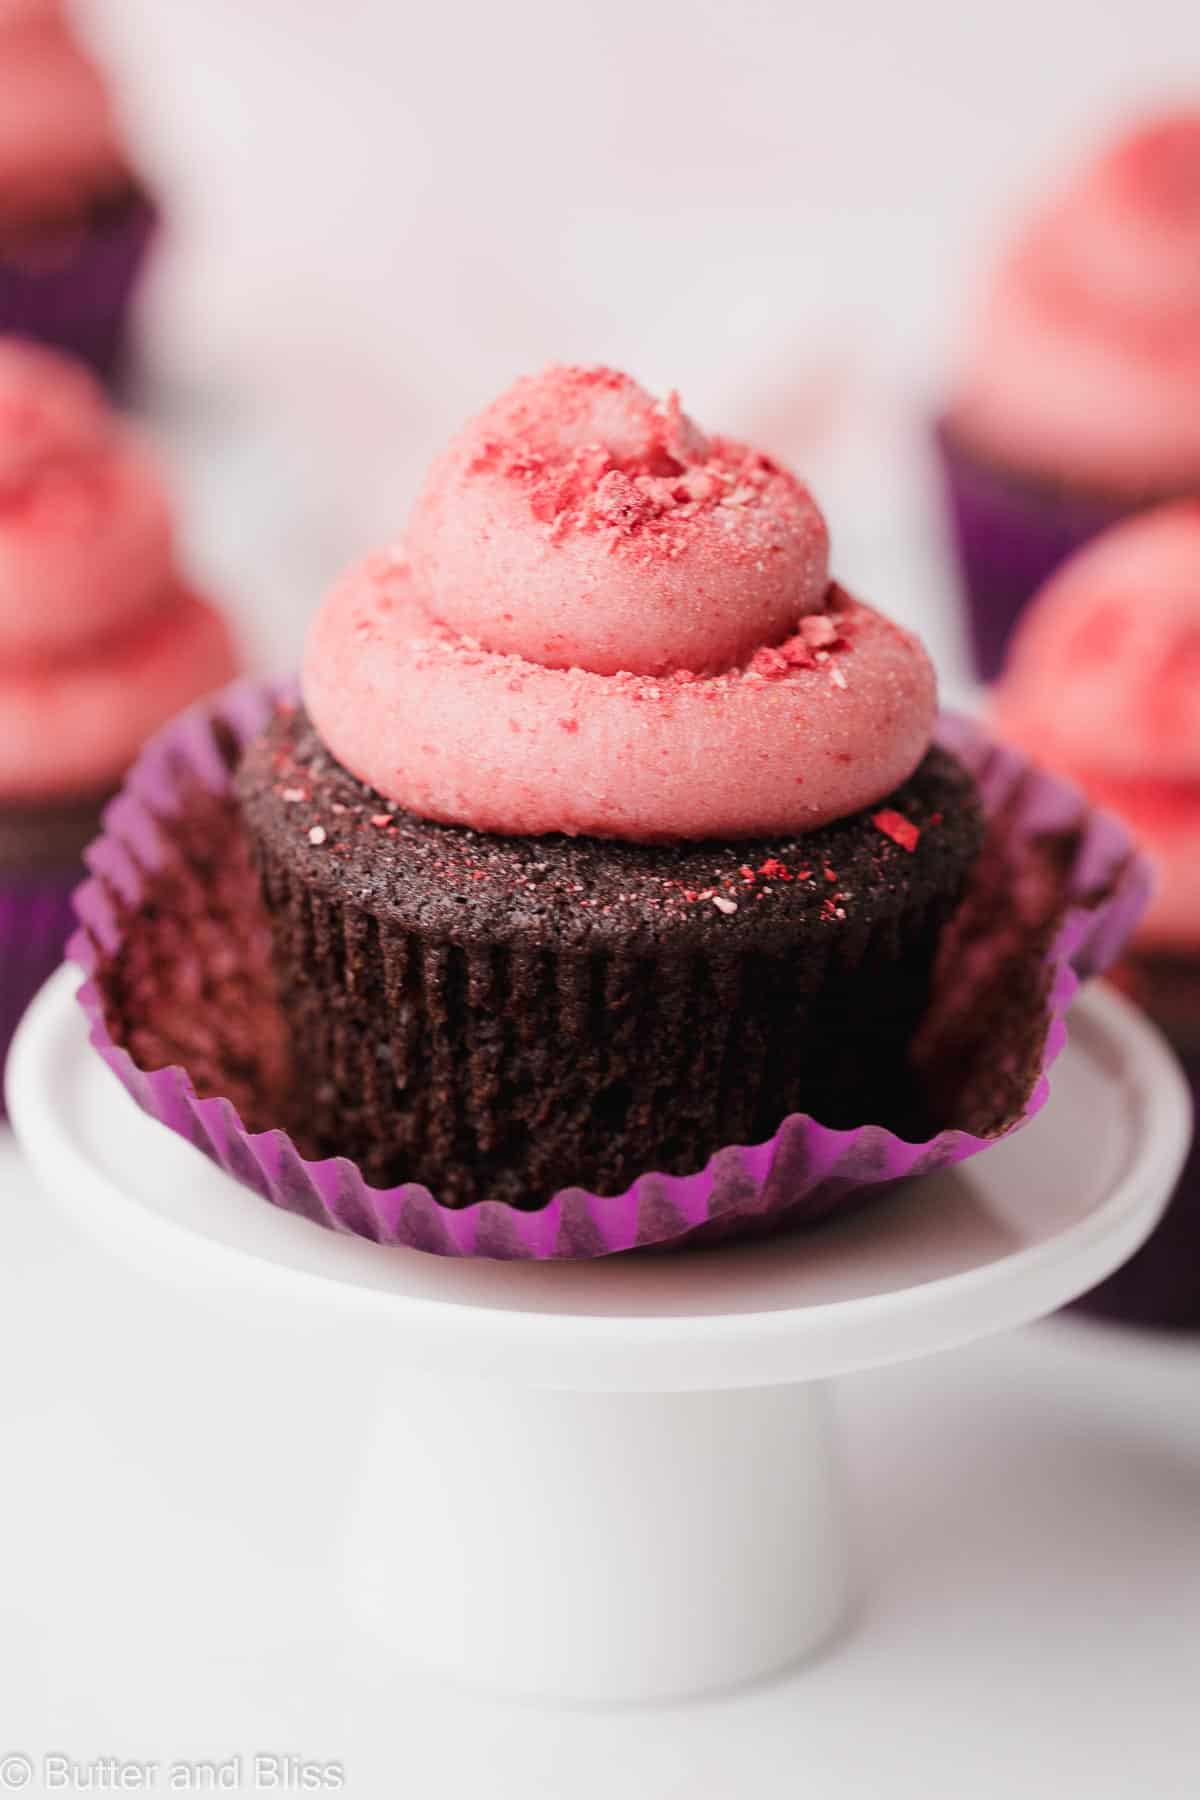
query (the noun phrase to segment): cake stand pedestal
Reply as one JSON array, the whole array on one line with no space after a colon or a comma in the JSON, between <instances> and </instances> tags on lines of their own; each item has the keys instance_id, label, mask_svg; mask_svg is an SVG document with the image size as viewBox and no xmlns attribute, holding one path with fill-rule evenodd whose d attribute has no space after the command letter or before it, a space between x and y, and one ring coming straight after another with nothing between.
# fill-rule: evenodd
<instances>
[{"instance_id":1,"label":"cake stand pedestal","mask_svg":"<svg viewBox=\"0 0 1200 1800\"><path fill-rule=\"evenodd\" d=\"M716 1249L553 1265L452 1260L339 1235L268 1206L138 1109L89 1046L69 967L52 978L25 1019L9 1063L9 1105L17 1135L47 1189L109 1248L184 1291L221 1292L224 1307L298 1312L329 1358L345 1358L350 1392L370 1378L369 1423L359 1465L342 1471L338 1556L346 1605L387 1653L480 1686L544 1697L651 1700L728 1687L772 1672L817 1648L844 1618L851 1589L846 1516L830 1389L835 1376L947 1349L1044 1315L1099 1281L1133 1252L1156 1222L1180 1168L1192 1128L1189 1096L1159 1034L1113 991L1094 984L1077 1002L1049 1104L1030 1127L959 1169L924 1179L821 1229Z\"/></svg>"}]
</instances>

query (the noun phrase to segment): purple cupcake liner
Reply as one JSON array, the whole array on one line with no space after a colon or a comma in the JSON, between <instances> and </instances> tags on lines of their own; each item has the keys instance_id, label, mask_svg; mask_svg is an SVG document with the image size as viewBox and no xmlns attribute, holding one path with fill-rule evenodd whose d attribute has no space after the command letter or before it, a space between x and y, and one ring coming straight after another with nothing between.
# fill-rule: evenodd
<instances>
[{"instance_id":1,"label":"purple cupcake liner","mask_svg":"<svg viewBox=\"0 0 1200 1800\"><path fill-rule=\"evenodd\" d=\"M1037 487L971 456L943 421L936 426L935 436L950 527L966 601L970 641L977 674L987 682L1001 672L1010 636L1024 607L1051 573L1079 547L1140 506Z\"/></svg>"},{"instance_id":2,"label":"purple cupcake liner","mask_svg":"<svg viewBox=\"0 0 1200 1800\"><path fill-rule=\"evenodd\" d=\"M65 231L25 250L0 252L0 332L25 336L71 353L87 363L107 382L114 383L123 372L131 298L156 225L157 214L150 199L136 190L118 206L73 231Z\"/></svg>"},{"instance_id":3,"label":"purple cupcake liner","mask_svg":"<svg viewBox=\"0 0 1200 1800\"><path fill-rule=\"evenodd\" d=\"M71 899L80 879L78 866L68 871L0 877L0 1120L6 1116L3 1083L4 1068L11 1042L24 1011L39 989L63 960L65 947L77 919Z\"/></svg>"},{"instance_id":4,"label":"purple cupcake liner","mask_svg":"<svg viewBox=\"0 0 1200 1800\"><path fill-rule=\"evenodd\" d=\"M142 1069L110 1034L96 977L114 955L152 875L181 870L171 822L188 820L188 794L229 795L236 752L263 728L278 695L266 686L243 682L179 718L149 744L105 817L104 833L86 855L92 875L75 896L80 927L68 951L88 976L79 992L94 1046L141 1107L266 1200L329 1227L442 1255L513 1259L581 1259L636 1249L705 1243L820 1218L903 1179L961 1162L996 1140L951 1128L924 1142L909 1142L877 1124L834 1130L805 1115L792 1115L764 1144L722 1147L702 1170L684 1177L648 1171L616 1198L566 1187L537 1210L523 1211L493 1200L451 1210L418 1183L373 1189L349 1159L306 1160L284 1130L249 1130L229 1097L201 1096L183 1066ZM975 772L989 816L1004 819L1005 843L1018 849L1044 834L1079 833L1062 890L1068 897L1037 985L1045 1030L1040 1056L1020 1079L1023 1102L1005 1129L1014 1129L1038 1113L1048 1094L1047 1071L1066 1040L1065 1014L1079 980L1108 966L1138 917L1150 890L1147 868L1114 818L1089 810L1075 789L1032 769L1017 753L991 743L966 719L946 718L938 734ZM988 1042L988 1070L1004 1059ZM245 955L263 957L263 937Z\"/></svg>"},{"instance_id":5,"label":"purple cupcake liner","mask_svg":"<svg viewBox=\"0 0 1200 1800\"><path fill-rule=\"evenodd\" d=\"M1200 1330L1200 1139L1194 1139L1178 1184L1161 1221L1141 1249L1117 1271L1076 1303L1079 1310L1109 1321L1164 1330ZM1196 1117L1200 1119L1200 1055L1180 1055L1190 1085Z\"/></svg>"}]
</instances>

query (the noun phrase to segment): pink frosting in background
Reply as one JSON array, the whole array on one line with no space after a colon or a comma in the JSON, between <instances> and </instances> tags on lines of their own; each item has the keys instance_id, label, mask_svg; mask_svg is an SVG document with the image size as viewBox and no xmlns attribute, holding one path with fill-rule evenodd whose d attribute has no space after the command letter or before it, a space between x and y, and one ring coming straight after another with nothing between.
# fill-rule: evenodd
<instances>
[{"instance_id":1,"label":"pink frosting in background","mask_svg":"<svg viewBox=\"0 0 1200 1800\"><path fill-rule=\"evenodd\" d=\"M995 460L1047 479L1130 497L1186 491L1200 485L1200 110L1199 106L1148 120L1085 167L1036 215L995 269L960 370L950 412L961 437Z\"/></svg>"},{"instance_id":2,"label":"pink frosting in background","mask_svg":"<svg viewBox=\"0 0 1200 1800\"><path fill-rule=\"evenodd\" d=\"M74 207L91 196L115 187L127 178L126 157L112 105L103 77L73 34L62 7L53 0L27 1L0 7L0 91L0 221L27 218L35 222L39 212Z\"/></svg>"},{"instance_id":3,"label":"pink frosting in background","mask_svg":"<svg viewBox=\"0 0 1200 1800\"><path fill-rule=\"evenodd\" d=\"M311 628L303 669L304 698L321 737L347 769L419 816L514 835L555 831L647 841L742 837L812 828L879 800L913 771L929 745L937 696L931 667L916 639L828 583L826 527L805 488L756 452L703 436L671 399L659 406L627 378L606 370L555 369L522 382L478 418L434 468L404 546L352 570L330 595Z\"/></svg>"},{"instance_id":4,"label":"pink frosting in background","mask_svg":"<svg viewBox=\"0 0 1200 1800\"><path fill-rule=\"evenodd\" d=\"M125 627L160 603L171 585L172 531L166 497L147 457L105 403L99 387L85 370L48 350L12 339L0 341L0 658L50 654Z\"/></svg>"},{"instance_id":5,"label":"pink frosting in background","mask_svg":"<svg viewBox=\"0 0 1200 1800\"><path fill-rule=\"evenodd\" d=\"M1159 885L1141 929L1142 942L1193 949L1200 943L1200 499L1161 507L1108 531L1074 556L1044 588L1022 620L994 701L998 726L1031 753L1077 781L1094 800L1122 814L1158 865Z\"/></svg>"},{"instance_id":6,"label":"pink frosting in background","mask_svg":"<svg viewBox=\"0 0 1200 1800\"><path fill-rule=\"evenodd\" d=\"M176 711L233 676L238 663L227 626L214 608L184 589L175 566L169 505L149 460L85 370L54 351L13 339L0 339L0 802L52 799L100 790L119 779L146 735Z\"/></svg>"},{"instance_id":7,"label":"pink frosting in background","mask_svg":"<svg viewBox=\"0 0 1200 1800\"><path fill-rule=\"evenodd\" d=\"M67 798L115 785L153 730L204 694L226 684L237 671L237 654L226 621L210 603L182 589L174 589L160 610L133 630L93 646L85 656L10 665L0 662L0 798L11 804Z\"/></svg>"},{"instance_id":8,"label":"pink frosting in background","mask_svg":"<svg viewBox=\"0 0 1200 1800\"><path fill-rule=\"evenodd\" d=\"M112 427L106 396L89 368L23 339L0 337L0 492L8 493L34 478L44 463L69 453L83 455L99 449L111 437Z\"/></svg>"}]
</instances>

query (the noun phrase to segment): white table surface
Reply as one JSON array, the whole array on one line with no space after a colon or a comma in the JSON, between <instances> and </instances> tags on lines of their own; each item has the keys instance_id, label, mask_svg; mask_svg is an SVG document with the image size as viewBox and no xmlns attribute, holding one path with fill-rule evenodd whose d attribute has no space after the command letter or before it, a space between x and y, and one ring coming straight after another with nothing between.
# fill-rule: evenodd
<instances>
[{"instance_id":1,"label":"white table surface","mask_svg":"<svg viewBox=\"0 0 1200 1800\"><path fill-rule=\"evenodd\" d=\"M929 1361L843 1381L839 1390L854 1478L864 1600L850 1630L816 1665L730 1698L662 1709L552 1710L463 1695L374 1662L343 1616L301 1493L326 1488L314 1466L356 1454L358 1401L301 1335L263 1329L231 1307L191 1312L77 1236L37 1191L8 1138L0 1146L6 1248L0 1263L0 1407L5 1453L0 1498L0 1753L63 1751L76 1758L243 1759L237 1791L252 1793L255 1751L344 1764L345 1791L366 1797L598 1800L707 1800L707 1796L922 1796L1188 1800L1200 1790L1200 1340L1158 1340L1064 1319ZM312 1397L325 1394L338 1427L321 1443L308 1427Z\"/></svg>"}]
</instances>

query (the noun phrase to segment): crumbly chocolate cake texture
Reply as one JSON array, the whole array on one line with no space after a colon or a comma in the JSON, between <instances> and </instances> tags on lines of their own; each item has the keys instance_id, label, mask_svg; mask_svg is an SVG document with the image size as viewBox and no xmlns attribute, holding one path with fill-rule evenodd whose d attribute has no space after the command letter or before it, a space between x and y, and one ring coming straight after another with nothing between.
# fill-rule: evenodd
<instances>
[{"instance_id":1,"label":"crumbly chocolate cake texture","mask_svg":"<svg viewBox=\"0 0 1200 1800\"><path fill-rule=\"evenodd\" d=\"M287 706L246 754L235 783L274 936L296 1095L303 1094L303 1137L310 1154L347 1154L377 1186L420 1180L448 1205L491 1198L537 1206L563 1185L617 1194L646 1169L689 1173L724 1144L763 1140L794 1110L845 1128L871 1119L911 1135L928 1128L907 1053L927 1006L939 940L962 895L984 833L973 780L950 753L933 747L913 776L876 807L812 832L752 841L647 845L579 837L501 837L423 821L391 805L351 776L325 749L301 708Z\"/></svg>"}]
</instances>

